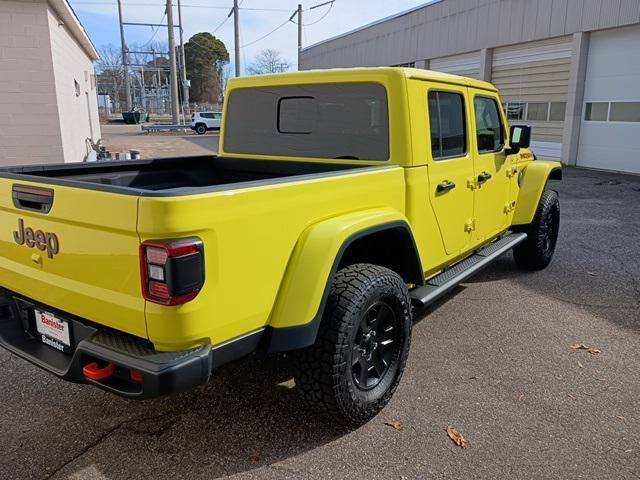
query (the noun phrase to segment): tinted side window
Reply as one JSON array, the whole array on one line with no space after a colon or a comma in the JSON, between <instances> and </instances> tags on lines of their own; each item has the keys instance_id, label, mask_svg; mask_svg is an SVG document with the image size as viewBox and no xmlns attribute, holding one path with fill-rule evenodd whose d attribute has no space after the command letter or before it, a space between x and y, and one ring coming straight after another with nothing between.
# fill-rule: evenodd
<instances>
[{"instance_id":1,"label":"tinted side window","mask_svg":"<svg viewBox=\"0 0 640 480\"><path fill-rule=\"evenodd\" d=\"M432 155L434 159L441 159L450 157L463 156L466 152L466 137L464 103L462 95L457 93L434 91L430 91L428 97L428 106L430 122L431 136Z\"/></svg>"},{"instance_id":2,"label":"tinted side window","mask_svg":"<svg viewBox=\"0 0 640 480\"><path fill-rule=\"evenodd\" d=\"M504 130L500 116L497 102L493 98L483 97L475 97L474 103L477 134L478 149L479 153L484 153L500 151L504 145Z\"/></svg>"}]
</instances>

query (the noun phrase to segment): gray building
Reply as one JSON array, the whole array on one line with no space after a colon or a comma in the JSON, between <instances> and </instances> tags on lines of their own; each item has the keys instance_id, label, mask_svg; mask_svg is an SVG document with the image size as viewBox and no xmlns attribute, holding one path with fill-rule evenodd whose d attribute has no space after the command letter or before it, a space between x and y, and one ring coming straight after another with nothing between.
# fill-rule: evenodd
<instances>
[{"instance_id":1,"label":"gray building","mask_svg":"<svg viewBox=\"0 0 640 480\"><path fill-rule=\"evenodd\" d=\"M533 147L539 157L562 160L566 164L640 174L640 0L439 0L387 18L303 49L300 60L300 69L370 66L409 66L447 72L490 81L500 89L510 124L527 123L534 128Z\"/></svg>"}]
</instances>

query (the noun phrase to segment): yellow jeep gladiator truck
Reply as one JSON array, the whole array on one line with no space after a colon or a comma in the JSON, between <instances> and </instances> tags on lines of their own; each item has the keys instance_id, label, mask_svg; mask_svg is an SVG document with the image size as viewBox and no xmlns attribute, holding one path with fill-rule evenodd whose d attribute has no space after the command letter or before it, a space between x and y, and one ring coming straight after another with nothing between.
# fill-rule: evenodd
<instances>
[{"instance_id":1,"label":"yellow jeep gladiator truck","mask_svg":"<svg viewBox=\"0 0 640 480\"><path fill-rule=\"evenodd\" d=\"M255 352L291 352L296 364L296 384L317 411L353 425L365 423L382 409L396 389L408 358L413 312L428 305L507 251L513 250L516 264L527 269L542 269L550 263L559 233L558 194L547 187L548 180L562 178L559 163L536 160L529 148L530 127L508 127L497 90L490 83L424 70L395 68L313 71L231 79L225 99L219 155L148 160L12 167L0 169L0 344L12 353L66 380L90 384L129 398L149 398L202 385L223 364Z\"/></svg>"}]
</instances>

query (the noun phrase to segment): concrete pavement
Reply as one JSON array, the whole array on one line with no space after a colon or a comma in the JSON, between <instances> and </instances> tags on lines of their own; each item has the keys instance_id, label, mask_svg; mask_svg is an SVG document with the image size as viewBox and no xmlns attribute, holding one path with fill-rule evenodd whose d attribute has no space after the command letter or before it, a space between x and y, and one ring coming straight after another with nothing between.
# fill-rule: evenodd
<instances>
[{"instance_id":1,"label":"concrete pavement","mask_svg":"<svg viewBox=\"0 0 640 480\"><path fill-rule=\"evenodd\" d=\"M222 369L209 384L188 393L151 401L136 402L124 400L90 387L65 383L0 350L0 446L0 478L57 479L212 478L379 478L392 479L459 478L640 478L640 215L640 177L567 169L564 182L558 183L563 214L557 254L549 268L536 274L518 271L509 254L439 303L416 322L408 370L391 404L372 422L352 432L319 422L303 404L291 380L288 358L243 361ZM470 442L466 450L453 445L444 431L451 424ZM595 355L569 347L580 342L601 350ZM384 424L388 421L401 421L400 432Z\"/></svg>"}]
</instances>

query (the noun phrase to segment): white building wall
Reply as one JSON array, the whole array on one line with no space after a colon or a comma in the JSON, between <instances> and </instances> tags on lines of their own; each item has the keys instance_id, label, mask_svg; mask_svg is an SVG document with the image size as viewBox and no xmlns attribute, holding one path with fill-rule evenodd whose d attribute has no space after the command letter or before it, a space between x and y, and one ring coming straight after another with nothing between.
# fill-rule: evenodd
<instances>
[{"instance_id":1,"label":"white building wall","mask_svg":"<svg viewBox=\"0 0 640 480\"><path fill-rule=\"evenodd\" d=\"M95 73L93 63L52 9L48 8L47 13L50 35L53 69L63 148L65 162L78 162L83 160L86 154L85 139L90 138L96 140L101 137L98 112L97 97L95 87Z\"/></svg>"},{"instance_id":2,"label":"white building wall","mask_svg":"<svg viewBox=\"0 0 640 480\"><path fill-rule=\"evenodd\" d=\"M18 0L20 1L0 0L0 165L9 165L43 163L55 163L63 161L63 152L49 38L49 27L46 3L40 1Z\"/></svg>"}]
</instances>

